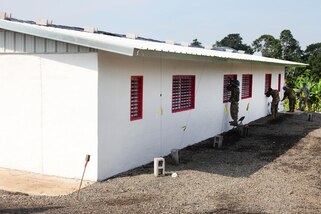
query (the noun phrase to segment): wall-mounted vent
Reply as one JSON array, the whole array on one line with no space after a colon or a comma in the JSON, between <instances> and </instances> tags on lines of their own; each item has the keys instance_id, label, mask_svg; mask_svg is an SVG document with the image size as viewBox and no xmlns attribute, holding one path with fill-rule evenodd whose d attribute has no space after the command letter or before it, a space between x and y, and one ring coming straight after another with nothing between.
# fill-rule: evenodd
<instances>
[{"instance_id":1,"label":"wall-mounted vent","mask_svg":"<svg viewBox=\"0 0 321 214\"><path fill-rule=\"evenodd\" d=\"M137 39L138 36L135 34L131 33L127 33L126 36L126 38L133 39Z\"/></svg>"},{"instance_id":2,"label":"wall-mounted vent","mask_svg":"<svg viewBox=\"0 0 321 214\"><path fill-rule=\"evenodd\" d=\"M44 19L40 19L36 21L37 26L38 25L45 26L52 25L53 21L52 20Z\"/></svg>"},{"instance_id":3,"label":"wall-mounted vent","mask_svg":"<svg viewBox=\"0 0 321 214\"><path fill-rule=\"evenodd\" d=\"M166 40L165 43L168 44L175 45L175 41L173 40Z\"/></svg>"},{"instance_id":4,"label":"wall-mounted vent","mask_svg":"<svg viewBox=\"0 0 321 214\"><path fill-rule=\"evenodd\" d=\"M4 12L0 12L0 19L5 20L11 20L11 13Z\"/></svg>"},{"instance_id":5,"label":"wall-mounted vent","mask_svg":"<svg viewBox=\"0 0 321 214\"><path fill-rule=\"evenodd\" d=\"M98 28L93 27L89 26L85 26L87 27L84 27L84 32L94 33L98 31Z\"/></svg>"},{"instance_id":6,"label":"wall-mounted vent","mask_svg":"<svg viewBox=\"0 0 321 214\"><path fill-rule=\"evenodd\" d=\"M189 45L189 43L187 42L181 42L181 46L188 47Z\"/></svg>"}]
</instances>

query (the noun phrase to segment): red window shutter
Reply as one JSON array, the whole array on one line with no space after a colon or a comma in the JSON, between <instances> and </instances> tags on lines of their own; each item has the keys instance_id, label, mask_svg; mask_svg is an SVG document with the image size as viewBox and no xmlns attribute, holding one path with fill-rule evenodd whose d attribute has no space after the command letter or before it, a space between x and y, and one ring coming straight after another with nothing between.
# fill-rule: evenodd
<instances>
[{"instance_id":1,"label":"red window shutter","mask_svg":"<svg viewBox=\"0 0 321 214\"><path fill-rule=\"evenodd\" d=\"M252 96L252 74L243 74L242 77L242 99L251 98Z\"/></svg>"},{"instance_id":2,"label":"red window shutter","mask_svg":"<svg viewBox=\"0 0 321 214\"><path fill-rule=\"evenodd\" d=\"M265 94L270 87L271 89L271 86L272 74L265 74L265 85L264 92Z\"/></svg>"},{"instance_id":3,"label":"red window shutter","mask_svg":"<svg viewBox=\"0 0 321 214\"><path fill-rule=\"evenodd\" d=\"M143 113L143 76L132 76L131 79L131 85L130 104L130 119L131 121L135 120L142 119Z\"/></svg>"},{"instance_id":4,"label":"red window shutter","mask_svg":"<svg viewBox=\"0 0 321 214\"><path fill-rule=\"evenodd\" d=\"M194 109L195 105L195 76L193 75L175 75L174 77L173 75L172 92L172 113L191 109Z\"/></svg>"},{"instance_id":5,"label":"red window shutter","mask_svg":"<svg viewBox=\"0 0 321 214\"><path fill-rule=\"evenodd\" d=\"M231 91L227 90L227 87L231 78L231 80L235 80L237 79L237 75L235 74L227 74L229 75L224 75L223 86L223 103L225 103L229 101L231 95Z\"/></svg>"},{"instance_id":6,"label":"red window shutter","mask_svg":"<svg viewBox=\"0 0 321 214\"><path fill-rule=\"evenodd\" d=\"M281 74L278 74L278 91L280 91L281 87Z\"/></svg>"}]
</instances>

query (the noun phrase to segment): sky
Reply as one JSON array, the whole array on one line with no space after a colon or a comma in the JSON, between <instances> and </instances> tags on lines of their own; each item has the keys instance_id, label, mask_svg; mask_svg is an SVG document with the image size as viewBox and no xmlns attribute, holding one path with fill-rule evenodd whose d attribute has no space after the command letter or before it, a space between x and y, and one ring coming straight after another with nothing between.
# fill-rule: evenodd
<instances>
[{"instance_id":1,"label":"sky","mask_svg":"<svg viewBox=\"0 0 321 214\"><path fill-rule=\"evenodd\" d=\"M173 40L177 42L191 42L196 38L205 46L211 46L217 41L232 33L239 33L245 43L249 45L263 34L270 34L278 39L282 30L289 29L303 50L310 44L321 42L321 0L192 0L78 0L30 0L26 1L20 0L0 0L0 12L10 12L14 18L26 20L50 19L55 24L82 27L89 26L96 27L100 30L122 34L133 33L143 37L161 40Z\"/></svg>"}]
</instances>

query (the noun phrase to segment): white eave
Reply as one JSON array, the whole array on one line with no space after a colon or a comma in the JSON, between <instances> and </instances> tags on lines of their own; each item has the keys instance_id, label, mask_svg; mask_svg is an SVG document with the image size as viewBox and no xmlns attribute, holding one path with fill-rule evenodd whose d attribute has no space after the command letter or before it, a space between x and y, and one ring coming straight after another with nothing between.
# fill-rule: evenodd
<instances>
[{"instance_id":1,"label":"white eave","mask_svg":"<svg viewBox=\"0 0 321 214\"><path fill-rule=\"evenodd\" d=\"M202 56L212 58L230 59L240 61L248 61L261 63L285 65L286 66L307 66L307 64L270 58L253 55L220 51L189 47L150 41L135 39L130 39L122 37L112 36L102 34L90 33L81 31L58 28L47 26L41 26L34 24L24 23L6 20L0 20L0 29L2 29L31 35L54 40L88 47L96 49L130 56L134 56L136 50L163 52L184 55Z\"/></svg>"}]
</instances>

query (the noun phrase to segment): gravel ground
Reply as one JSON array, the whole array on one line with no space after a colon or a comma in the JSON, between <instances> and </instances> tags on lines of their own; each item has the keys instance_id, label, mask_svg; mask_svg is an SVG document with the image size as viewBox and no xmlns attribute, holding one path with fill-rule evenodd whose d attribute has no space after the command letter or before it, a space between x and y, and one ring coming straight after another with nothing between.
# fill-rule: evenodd
<instances>
[{"instance_id":1,"label":"gravel ground","mask_svg":"<svg viewBox=\"0 0 321 214\"><path fill-rule=\"evenodd\" d=\"M51 197L47 196L30 196L25 194L0 191L0 213L159 213L321 213L321 114L313 113L313 121L307 121L307 113L301 114L279 114L277 119L273 120L269 117L262 118L249 124L249 137L241 138L236 129L223 134L224 138L223 148L219 150L212 147L213 139L209 139L184 149L180 151L181 164L175 165L170 157L166 157L166 176L157 178L153 176L153 167L152 163L127 172L105 181L96 183L83 189L77 201L77 192L66 196ZM172 172L176 172L179 176L175 178L170 176Z\"/></svg>"}]
</instances>

